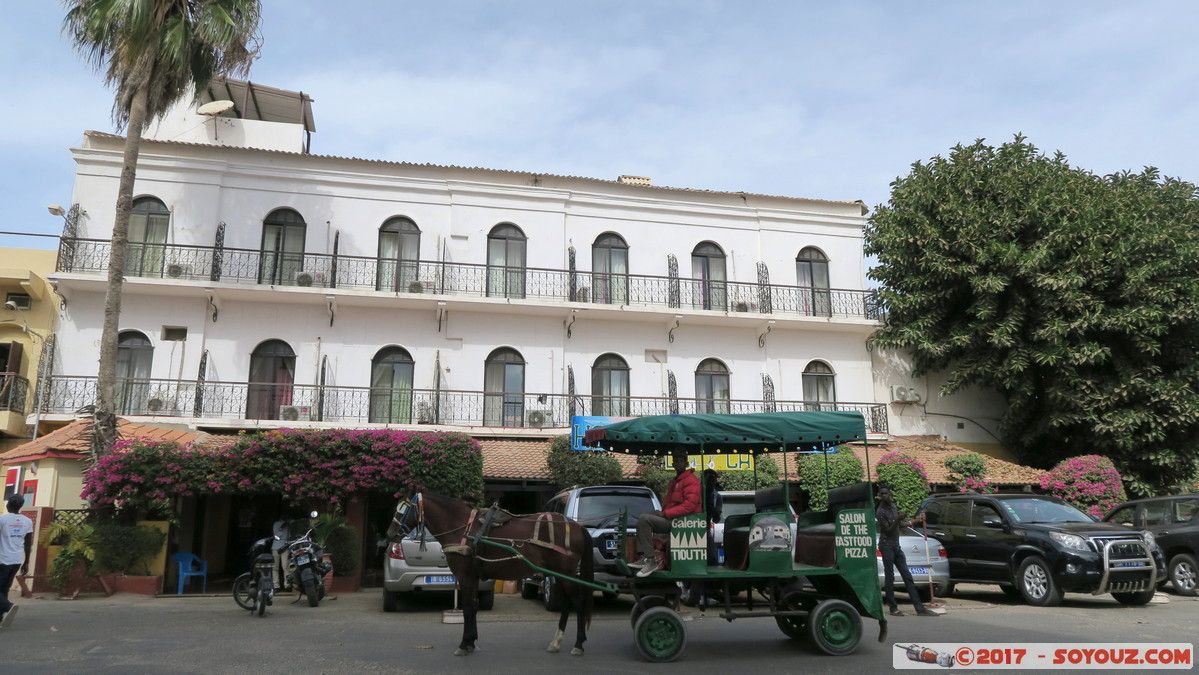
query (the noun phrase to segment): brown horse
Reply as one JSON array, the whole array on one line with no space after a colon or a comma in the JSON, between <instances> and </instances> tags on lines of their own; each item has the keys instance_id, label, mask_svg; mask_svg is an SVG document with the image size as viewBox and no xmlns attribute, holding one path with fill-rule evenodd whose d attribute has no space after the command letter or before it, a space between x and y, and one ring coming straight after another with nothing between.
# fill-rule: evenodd
<instances>
[{"instance_id":1,"label":"brown horse","mask_svg":"<svg viewBox=\"0 0 1199 675\"><path fill-rule=\"evenodd\" d=\"M593 593L591 587L569 581L568 577L594 582L594 566L591 537L587 529L561 514L549 513L514 515L495 507L478 509L465 503L426 493L418 493L413 499L400 501L387 534L391 541L422 525L442 545L449 566L457 581L462 604L464 623L462 640L453 654L462 655L474 652L477 638L477 593L480 579L522 580L533 571L526 562L566 576L559 578L566 602L561 612L556 633L547 650L553 654L559 651L571 610L575 609L578 628L576 642L571 651L572 655L582 655L593 604Z\"/></svg>"}]
</instances>

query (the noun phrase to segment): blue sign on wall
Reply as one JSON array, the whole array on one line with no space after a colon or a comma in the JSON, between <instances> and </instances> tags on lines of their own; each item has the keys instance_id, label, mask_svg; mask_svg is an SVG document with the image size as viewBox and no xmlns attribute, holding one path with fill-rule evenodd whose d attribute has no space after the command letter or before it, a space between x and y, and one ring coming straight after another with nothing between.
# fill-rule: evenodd
<instances>
[{"instance_id":1,"label":"blue sign on wall","mask_svg":"<svg viewBox=\"0 0 1199 675\"><path fill-rule=\"evenodd\" d=\"M583 442L586 432L589 430L633 418L627 417L589 416L572 416L571 433L571 448L574 450L602 450L602 448L595 448L584 446Z\"/></svg>"}]
</instances>

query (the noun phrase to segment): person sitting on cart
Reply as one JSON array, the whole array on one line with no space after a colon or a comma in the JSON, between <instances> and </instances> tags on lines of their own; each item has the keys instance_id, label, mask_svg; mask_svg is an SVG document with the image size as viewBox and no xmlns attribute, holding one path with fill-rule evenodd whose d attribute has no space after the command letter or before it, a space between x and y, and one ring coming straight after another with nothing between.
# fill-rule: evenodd
<instances>
[{"instance_id":1,"label":"person sitting on cart","mask_svg":"<svg viewBox=\"0 0 1199 675\"><path fill-rule=\"evenodd\" d=\"M630 563L630 567L641 567L636 576L645 578L662 567L655 554L652 538L655 533L665 534L670 532L671 520L675 517L703 512L700 483L693 469L688 468L688 457L685 450L677 450L672 453L672 465L677 475L668 484L664 509L642 513L637 520L637 549L641 556L640 562Z\"/></svg>"},{"instance_id":2,"label":"person sitting on cart","mask_svg":"<svg viewBox=\"0 0 1199 675\"><path fill-rule=\"evenodd\" d=\"M889 606L891 616L903 616L903 612L898 608L894 593L894 570L898 568L917 614L923 616L936 616L938 615L924 607L917 590L899 541L900 527L912 527L916 521L910 520L901 520L901 515L893 501L890 489L883 485L876 494L880 504L876 511L876 516L879 539L878 549L881 555L884 568L884 579L885 601Z\"/></svg>"}]
</instances>

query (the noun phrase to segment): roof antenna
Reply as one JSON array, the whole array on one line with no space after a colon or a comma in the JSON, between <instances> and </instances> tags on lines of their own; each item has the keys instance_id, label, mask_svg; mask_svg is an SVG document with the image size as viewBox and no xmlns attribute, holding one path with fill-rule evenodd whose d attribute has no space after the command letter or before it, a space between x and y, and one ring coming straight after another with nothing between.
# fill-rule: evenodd
<instances>
[{"instance_id":1,"label":"roof antenna","mask_svg":"<svg viewBox=\"0 0 1199 675\"><path fill-rule=\"evenodd\" d=\"M215 118L235 105L233 101L225 99L208 102L202 105L197 108L197 114L208 116L214 119L214 140L219 140L218 133L218 128L215 122Z\"/></svg>"}]
</instances>

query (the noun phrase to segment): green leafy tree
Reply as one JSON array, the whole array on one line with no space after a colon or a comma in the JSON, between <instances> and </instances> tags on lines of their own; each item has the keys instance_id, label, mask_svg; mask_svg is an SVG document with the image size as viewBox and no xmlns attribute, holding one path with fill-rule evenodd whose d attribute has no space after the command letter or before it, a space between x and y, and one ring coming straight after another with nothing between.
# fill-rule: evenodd
<instances>
[{"instance_id":1,"label":"green leafy tree","mask_svg":"<svg viewBox=\"0 0 1199 675\"><path fill-rule=\"evenodd\" d=\"M838 446L834 452L802 455L799 461L799 479L801 487L808 496L808 509L815 511L822 511L828 507L827 489L849 485L862 481L865 471L861 461L848 446Z\"/></svg>"},{"instance_id":2,"label":"green leafy tree","mask_svg":"<svg viewBox=\"0 0 1199 675\"><path fill-rule=\"evenodd\" d=\"M63 29L78 52L99 70L104 70L104 82L115 90L113 115L118 128L127 130L112 233L92 437L92 461L109 453L116 440L115 400L117 345L123 278L128 247L128 228L141 136L147 123L163 115L177 100L204 88L217 75L246 73L257 52L257 33L261 9L259 0L67 0Z\"/></svg>"},{"instance_id":3,"label":"green leafy tree","mask_svg":"<svg viewBox=\"0 0 1199 675\"><path fill-rule=\"evenodd\" d=\"M617 459L609 452L589 450L581 451L571 449L570 436L559 436L552 439L549 449L546 454L546 463L554 483L561 488L576 486L607 485L623 479L623 470Z\"/></svg>"},{"instance_id":4,"label":"green leafy tree","mask_svg":"<svg viewBox=\"0 0 1199 675\"><path fill-rule=\"evenodd\" d=\"M722 490L737 491L745 491L765 488L777 485L781 482L779 466L773 457L765 454L760 454L755 457L756 472L752 470L744 470L722 471L718 472L718 479Z\"/></svg>"},{"instance_id":5,"label":"green leafy tree","mask_svg":"<svg viewBox=\"0 0 1199 675\"><path fill-rule=\"evenodd\" d=\"M926 471L921 463L909 455L894 452L885 454L880 458L876 466L876 479L879 484L890 488L895 503L900 512L910 515L916 514L922 501L931 493Z\"/></svg>"},{"instance_id":6,"label":"green leafy tree","mask_svg":"<svg viewBox=\"0 0 1199 675\"><path fill-rule=\"evenodd\" d=\"M1160 176L1156 170L1100 176L1070 166L1060 153L1048 157L1020 136L996 148L980 141L913 165L909 174L893 181L890 202L877 208L866 230L866 252L879 258L870 276L879 282L887 323L871 338L875 345L909 352L916 374L943 372L949 376L940 393L949 396L972 384L992 388L1005 396L1008 404L1001 429L1005 442L1027 463L1044 467L1071 456L1094 452L1112 457L1135 492L1147 494L1189 472L1199 456L1199 206L1196 185Z\"/></svg>"}]
</instances>

